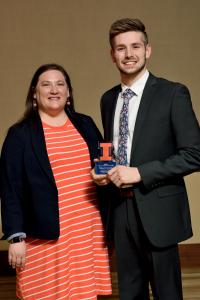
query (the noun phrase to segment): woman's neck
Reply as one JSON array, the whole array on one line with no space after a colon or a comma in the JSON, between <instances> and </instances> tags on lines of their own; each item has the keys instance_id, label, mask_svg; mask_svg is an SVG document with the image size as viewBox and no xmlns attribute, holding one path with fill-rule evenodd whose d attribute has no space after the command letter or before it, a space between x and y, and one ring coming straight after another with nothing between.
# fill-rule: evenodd
<instances>
[{"instance_id":1,"label":"woman's neck","mask_svg":"<svg viewBox=\"0 0 200 300\"><path fill-rule=\"evenodd\" d=\"M51 126L61 126L65 124L67 120L67 118L68 118L66 113L64 110L58 114L54 115L51 115L46 113L42 111L39 111L39 114L41 118L42 122L43 122Z\"/></svg>"}]
</instances>

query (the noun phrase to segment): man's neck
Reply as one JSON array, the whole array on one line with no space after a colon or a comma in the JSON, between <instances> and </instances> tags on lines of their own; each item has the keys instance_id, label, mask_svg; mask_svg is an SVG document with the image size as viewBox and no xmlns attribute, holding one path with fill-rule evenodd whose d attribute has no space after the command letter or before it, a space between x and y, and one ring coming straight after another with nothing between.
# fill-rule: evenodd
<instances>
[{"instance_id":1,"label":"man's neck","mask_svg":"<svg viewBox=\"0 0 200 300\"><path fill-rule=\"evenodd\" d=\"M121 80L122 84L123 84L129 87L133 85L133 83L137 81L143 76L147 69L145 68L137 74L125 74L121 73Z\"/></svg>"}]
</instances>

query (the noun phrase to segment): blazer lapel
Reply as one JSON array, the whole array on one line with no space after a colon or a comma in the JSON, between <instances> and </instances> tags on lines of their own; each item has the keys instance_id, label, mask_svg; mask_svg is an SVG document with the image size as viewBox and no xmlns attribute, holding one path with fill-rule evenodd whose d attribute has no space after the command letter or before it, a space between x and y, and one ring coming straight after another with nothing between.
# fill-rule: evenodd
<instances>
[{"instance_id":1,"label":"blazer lapel","mask_svg":"<svg viewBox=\"0 0 200 300\"><path fill-rule=\"evenodd\" d=\"M150 106L151 102L152 99L155 92L156 81L156 77L154 77L150 72L150 74L145 87L143 93L136 120L133 137L131 153L131 163L133 162L134 158L134 152L137 146L137 144L138 140L141 135L141 132L142 128L145 118Z\"/></svg>"},{"instance_id":2,"label":"blazer lapel","mask_svg":"<svg viewBox=\"0 0 200 300\"><path fill-rule=\"evenodd\" d=\"M105 122L106 128L105 136L107 141L112 142L113 140L114 124L114 120L115 112L118 96L121 91L121 85L118 85L112 92L111 96L110 94L109 102L106 103L107 106L103 109L106 110L107 118L107 122Z\"/></svg>"},{"instance_id":3,"label":"blazer lapel","mask_svg":"<svg viewBox=\"0 0 200 300\"><path fill-rule=\"evenodd\" d=\"M38 160L42 168L52 183L55 185L55 182L53 174L48 156L46 148L45 140L41 120L38 114L31 119L30 125L31 137L31 138L33 149Z\"/></svg>"}]
</instances>

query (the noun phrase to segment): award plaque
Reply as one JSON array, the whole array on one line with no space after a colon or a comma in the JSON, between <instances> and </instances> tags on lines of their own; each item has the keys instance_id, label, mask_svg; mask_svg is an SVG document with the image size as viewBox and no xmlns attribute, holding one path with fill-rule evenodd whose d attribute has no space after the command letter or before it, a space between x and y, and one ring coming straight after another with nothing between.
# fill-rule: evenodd
<instances>
[{"instance_id":1,"label":"award plaque","mask_svg":"<svg viewBox=\"0 0 200 300\"><path fill-rule=\"evenodd\" d=\"M116 162L113 159L113 147L112 143L108 142L110 143L100 143L99 148L100 153L99 160L99 161L95 163L95 173L98 174L107 174L107 172L111 169L116 166Z\"/></svg>"}]
</instances>

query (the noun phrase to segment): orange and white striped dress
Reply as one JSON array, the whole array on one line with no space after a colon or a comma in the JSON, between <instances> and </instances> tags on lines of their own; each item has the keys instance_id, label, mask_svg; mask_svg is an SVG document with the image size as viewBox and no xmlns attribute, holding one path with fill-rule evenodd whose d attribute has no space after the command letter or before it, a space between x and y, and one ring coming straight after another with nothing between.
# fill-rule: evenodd
<instances>
[{"instance_id":1,"label":"orange and white striped dress","mask_svg":"<svg viewBox=\"0 0 200 300\"><path fill-rule=\"evenodd\" d=\"M60 127L52 127L43 123L46 145L48 154L58 191L60 226L60 237L56 240L51 241L27 238L27 247L26 264L24 269L17 269L17 295L20 299L31 300L59 300L63 299L76 300L96 300L98 295L106 295L111 294L111 285L108 254L105 244L101 219L97 204L96 195L96 190L91 178L90 173L91 168L88 148L83 138L68 119L65 125Z\"/></svg>"}]
</instances>

